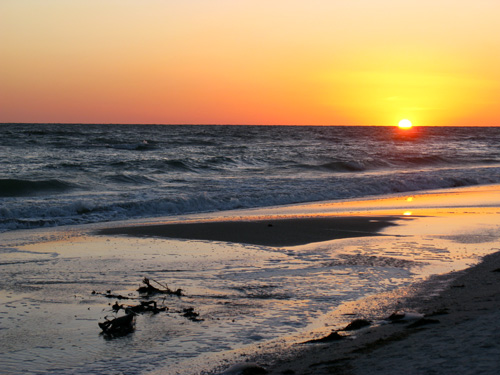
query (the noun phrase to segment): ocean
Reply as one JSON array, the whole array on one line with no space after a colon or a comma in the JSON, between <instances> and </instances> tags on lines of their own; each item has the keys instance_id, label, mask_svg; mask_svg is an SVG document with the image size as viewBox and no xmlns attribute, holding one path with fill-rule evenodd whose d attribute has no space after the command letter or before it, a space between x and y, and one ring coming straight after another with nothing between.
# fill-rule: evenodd
<instances>
[{"instance_id":1,"label":"ocean","mask_svg":"<svg viewBox=\"0 0 500 375\"><path fill-rule=\"evenodd\" d=\"M381 195L391 193L495 183L500 183L500 127L415 127L408 131L393 127L361 127L169 125L3 124L0 128L0 231L124 220L218 211Z\"/></svg>"},{"instance_id":2,"label":"ocean","mask_svg":"<svg viewBox=\"0 0 500 375\"><path fill-rule=\"evenodd\" d=\"M498 197L481 209L468 206L466 189L450 189L447 194L418 191L500 183L500 128L420 127L405 131L391 127L218 126L2 124L0 158L0 366L4 374L37 374L162 375L219 374L231 364L255 359L265 364L301 348L298 342L321 337L359 317L377 322L404 306L402 301L416 291L414 284L435 275L469 267L482 256L498 250ZM248 215L247 207L259 215L318 214L335 212L336 199L375 197L376 208L388 194L397 205L398 225L387 228L378 236L340 239L297 246L274 247L225 242L96 235L95 230L116 221L153 222L158 218L222 217ZM98 324L117 316L111 305L136 305L145 300L136 292L144 277L183 291L184 296L161 296L155 300L169 311L137 315L134 333L113 339L102 335ZM437 280L435 285L423 291L426 299L449 281ZM421 208L436 207L435 199L443 203L434 216ZM409 202L416 207L412 217L402 215ZM187 310L199 314L199 320L188 320L184 315ZM481 186L478 191L490 198L489 186ZM120 294L128 299L106 298Z\"/></svg>"}]
</instances>

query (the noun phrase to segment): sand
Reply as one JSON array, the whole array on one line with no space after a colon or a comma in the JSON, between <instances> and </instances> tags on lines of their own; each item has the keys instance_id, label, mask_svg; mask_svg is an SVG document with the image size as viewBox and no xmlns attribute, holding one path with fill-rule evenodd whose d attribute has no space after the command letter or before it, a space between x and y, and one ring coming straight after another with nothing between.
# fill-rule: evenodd
<instances>
[{"instance_id":1,"label":"sand","mask_svg":"<svg viewBox=\"0 0 500 375\"><path fill-rule=\"evenodd\" d=\"M485 257L482 263L464 271L441 277L451 283L448 287L438 295L430 298L425 295L425 288L399 304L400 311L411 312L416 318L404 322L396 323L385 322L381 325L362 329L355 335L330 344L310 344L306 346L293 357L268 367L268 374L459 374L497 374L500 370L500 252ZM420 316L424 317L423 325L412 328L412 324L420 320Z\"/></svg>"},{"instance_id":2,"label":"sand","mask_svg":"<svg viewBox=\"0 0 500 375\"><path fill-rule=\"evenodd\" d=\"M13 374L18 367L30 374L50 370L65 373L65 366L76 374L81 363L95 373L138 371L154 374L195 373L221 373L232 367L231 373L258 373L259 367L271 374L496 374L500 371L500 218L500 185L390 196L356 201L340 201L149 220L2 234L2 271L5 277L0 283L0 357L7 372ZM282 262L281 271L304 271L296 264L307 266L310 260L325 259L325 275L331 272L327 262L334 266L339 259L329 257L341 251L344 263L375 260L386 262L376 266L391 268L391 262L411 263L413 259L421 261L415 283L380 294L375 284L370 297L344 303L325 315L327 323L308 331L267 344L244 346L217 363L202 356L191 368L180 362L180 373L159 355L141 347L145 341L164 346L166 356L170 345L185 345L187 350L197 343L183 333L187 326L205 346L210 344L210 334L224 327L237 338L241 316L256 311L249 305L235 316L221 315L224 298L214 304L218 315L204 323L208 329L199 333L180 317L171 315L168 321L141 319L142 327L127 341L106 341L96 337L96 322L106 314L108 302L90 294L91 290L112 288L115 293L131 293L133 286L146 272L168 276L173 288L186 287L192 296L186 300L170 302L172 310L183 308L189 302L209 301L205 296L224 289L209 289L229 272L248 273L250 287L256 276ZM338 331L345 338L331 343L300 344L305 341L320 338L358 318L369 318L373 324L355 332ZM294 304L278 299L263 299L264 303L274 303L281 311L265 311L265 322L283 321ZM414 319L395 324L384 320L397 310L412 318L427 316L422 325L411 328ZM88 363L89 355L100 359L99 368ZM185 264L196 264L197 269L182 269ZM209 305L203 313L211 314ZM221 270L214 273L214 264ZM129 353L141 354L136 358Z\"/></svg>"},{"instance_id":3,"label":"sand","mask_svg":"<svg viewBox=\"0 0 500 375\"><path fill-rule=\"evenodd\" d=\"M298 344L283 358L255 357L256 362L238 363L226 370L227 374L252 374L264 369L270 374L494 374L500 373L500 253L485 256L480 264L468 269L435 277L431 280L417 285L395 305L393 300L385 302L385 311L392 309L408 318L394 323L387 319L390 315L382 316L369 327L353 332L339 331L343 339L332 343ZM465 228L463 241L491 242L492 249L500 251L500 219L498 219L498 187L483 188L443 192L415 197L406 198L403 205L396 199L364 201L349 205L351 211L357 205L372 213L385 213L385 216L352 216L361 213L345 212L340 202L322 206L322 217L296 217L285 219L270 215L264 220L234 220L114 228L103 230L100 234L125 234L129 236L152 236L237 242L270 246L291 246L350 237L379 235L381 230L394 225L399 220L432 217L437 219L434 227L428 220L412 227L414 232L433 234L445 227ZM486 222L496 224L495 230L469 229L476 217L486 217ZM343 305L343 314L363 319L358 303ZM433 294L439 284L448 286L437 295ZM371 305L368 298L364 303L366 309Z\"/></svg>"},{"instance_id":4,"label":"sand","mask_svg":"<svg viewBox=\"0 0 500 375\"><path fill-rule=\"evenodd\" d=\"M333 216L327 217L306 217L282 219L271 216L264 220L239 220L209 221L185 223L177 223L158 225L146 225L119 227L102 229L98 233L102 235L124 235L142 237L158 237L197 240L232 242L276 247L304 245L310 243L337 239L370 236L376 236L381 229L393 225L397 217L386 216L382 217L369 216L371 217Z\"/></svg>"}]
</instances>

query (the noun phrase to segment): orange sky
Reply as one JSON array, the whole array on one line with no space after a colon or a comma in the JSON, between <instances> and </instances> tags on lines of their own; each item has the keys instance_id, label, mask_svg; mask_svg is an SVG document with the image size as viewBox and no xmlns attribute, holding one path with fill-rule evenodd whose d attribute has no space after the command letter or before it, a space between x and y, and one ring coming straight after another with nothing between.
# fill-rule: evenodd
<instances>
[{"instance_id":1,"label":"orange sky","mask_svg":"<svg viewBox=\"0 0 500 375\"><path fill-rule=\"evenodd\" d=\"M496 0L311 0L307 1L287 0L144 0L1 0L0 5L0 122L257 124L394 125L402 118L408 118L416 125L481 125L500 126L499 98L500 94L500 1Z\"/></svg>"}]
</instances>

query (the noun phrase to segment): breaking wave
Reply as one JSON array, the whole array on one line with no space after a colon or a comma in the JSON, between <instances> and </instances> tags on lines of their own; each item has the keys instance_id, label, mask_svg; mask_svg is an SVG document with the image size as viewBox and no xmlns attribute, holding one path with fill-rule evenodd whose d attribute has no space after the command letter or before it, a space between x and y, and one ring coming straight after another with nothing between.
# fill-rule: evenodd
<instances>
[{"instance_id":1,"label":"breaking wave","mask_svg":"<svg viewBox=\"0 0 500 375\"><path fill-rule=\"evenodd\" d=\"M76 188L77 186L57 179L39 180L9 179L0 179L0 197L16 197L31 196L49 193L61 193Z\"/></svg>"},{"instance_id":2,"label":"breaking wave","mask_svg":"<svg viewBox=\"0 0 500 375\"><path fill-rule=\"evenodd\" d=\"M156 126L3 124L3 129L8 136L0 139L0 230L63 225L278 205L326 200L357 198L392 193L496 183L500 183L500 128L483 128L479 134L474 128L424 128L403 136L392 128L376 127L271 127L249 126Z\"/></svg>"}]
</instances>

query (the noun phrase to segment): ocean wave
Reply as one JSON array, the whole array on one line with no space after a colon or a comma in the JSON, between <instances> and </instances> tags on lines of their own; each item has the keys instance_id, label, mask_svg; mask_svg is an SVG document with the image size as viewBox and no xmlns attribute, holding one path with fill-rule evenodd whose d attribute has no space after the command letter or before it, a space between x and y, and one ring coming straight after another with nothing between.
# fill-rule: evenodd
<instances>
[{"instance_id":1,"label":"ocean wave","mask_svg":"<svg viewBox=\"0 0 500 375\"><path fill-rule=\"evenodd\" d=\"M102 194L98 192L83 192L78 195L65 195L49 198L12 201L0 208L0 231L6 230L88 223L149 217L169 216L174 215L282 205L307 202L357 198L361 197L444 188L500 183L500 167L463 170L446 169L435 171L404 172L370 175L359 174L341 178L334 176L308 180L288 178L268 180L264 175L245 185L242 181L222 180L204 182L204 179L164 187L148 188L136 188L125 193L121 191ZM204 185L204 189L191 185Z\"/></svg>"},{"instance_id":2,"label":"ocean wave","mask_svg":"<svg viewBox=\"0 0 500 375\"><path fill-rule=\"evenodd\" d=\"M155 149L155 146L147 140L145 140L135 143L127 143L111 144L107 144L106 147L116 149L122 150L141 151L146 151Z\"/></svg>"},{"instance_id":3,"label":"ocean wave","mask_svg":"<svg viewBox=\"0 0 500 375\"><path fill-rule=\"evenodd\" d=\"M151 178L143 175L137 174L116 173L116 174L106 176L105 179L110 182L114 183L123 184L148 185L156 182L155 178Z\"/></svg>"},{"instance_id":4,"label":"ocean wave","mask_svg":"<svg viewBox=\"0 0 500 375\"><path fill-rule=\"evenodd\" d=\"M232 158L223 156L214 156L212 157L206 157L194 159L195 158L176 159L164 160L160 163L155 163L155 168L162 172L169 170L186 171L198 173L202 173L208 171L219 171L230 168L237 167L238 163Z\"/></svg>"},{"instance_id":5,"label":"ocean wave","mask_svg":"<svg viewBox=\"0 0 500 375\"><path fill-rule=\"evenodd\" d=\"M52 137L54 136L61 137L76 137L81 136L84 134L83 133L73 128L69 127L67 129L63 129L59 128L58 130L49 129L43 130L33 130L33 129L22 131L22 134L29 137L32 136L48 136L48 135Z\"/></svg>"},{"instance_id":6,"label":"ocean wave","mask_svg":"<svg viewBox=\"0 0 500 375\"><path fill-rule=\"evenodd\" d=\"M340 173L380 171L389 169L395 171L410 168L447 168L467 166L495 165L500 165L499 160L492 158L487 158L474 160L452 159L437 155L421 156L398 156L377 159L371 158L355 160L332 161L313 163L306 163L288 164L291 169L296 168L304 170L312 170L336 172Z\"/></svg>"},{"instance_id":7,"label":"ocean wave","mask_svg":"<svg viewBox=\"0 0 500 375\"><path fill-rule=\"evenodd\" d=\"M446 157L438 155L409 156L403 155L399 155L395 160L396 164L400 166L434 166L454 164L455 161L446 158Z\"/></svg>"},{"instance_id":8,"label":"ocean wave","mask_svg":"<svg viewBox=\"0 0 500 375\"><path fill-rule=\"evenodd\" d=\"M365 163L358 161L333 161L317 164L301 163L297 164L297 168L301 169L310 170L316 170L320 171L321 170L325 171L338 172L358 172L367 170L367 166Z\"/></svg>"},{"instance_id":9,"label":"ocean wave","mask_svg":"<svg viewBox=\"0 0 500 375\"><path fill-rule=\"evenodd\" d=\"M217 141L206 139L200 139L193 137L188 137L186 138L169 140L168 145L176 147L177 146L216 146L219 144Z\"/></svg>"},{"instance_id":10,"label":"ocean wave","mask_svg":"<svg viewBox=\"0 0 500 375\"><path fill-rule=\"evenodd\" d=\"M359 172L364 171L375 170L387 167L388 163L378 162L372 160L357 161L353 160L351 161L335 162L331 162L320 165L321 168L335 171L346 172Z\"/></svg>"},{"instance_id":11,"label":"ocean wave","mask_svg":"<svg viewBox=\"0 0 500 375\"><path fill-rule=\"evenodd\" d=\"M78 187L74 184L57 179L37 180L13 179L0 179L0 197L15 197L30 196L48 193L61 193Z\"/></svg>"},{"instance_id":12,"label":"ocean wave","mask_svg":"<svg viewBox=\"0 0 500 375\"><path fill-rule=\"evenodd\" d=\"M168 170L169 169L177 170L182 171L193 171L193 170L188 164L184 159L184 161L179 159L174 159L170 160L166 160L160 163L156 163L156 166L159 172L164 172L166 166Z\"/></svg>"},{"instance_id":13,"label":"ocean wave","mask_svg":"<svg viewBox=\"0 0 500 375\"><path fill-rule=\"evenodd\" d=\"M398 129L382 127L279 127L231 126L63 125L18 124L4 127L6 137L0 138L0 212L1 228L14 228L61 225L267 206L326 200L345 199L384 194L500 182L500 128L471 129L457 128L419 128L403 139Z\"/></svg>"}]
</instances>

